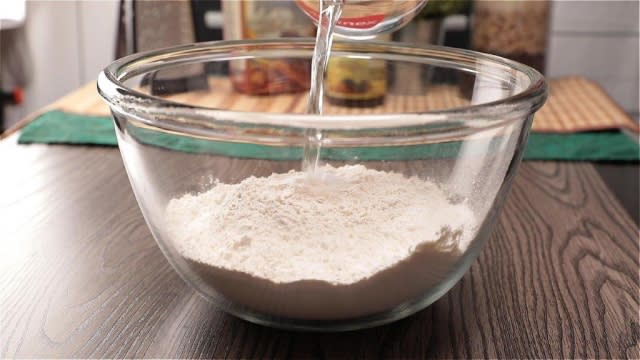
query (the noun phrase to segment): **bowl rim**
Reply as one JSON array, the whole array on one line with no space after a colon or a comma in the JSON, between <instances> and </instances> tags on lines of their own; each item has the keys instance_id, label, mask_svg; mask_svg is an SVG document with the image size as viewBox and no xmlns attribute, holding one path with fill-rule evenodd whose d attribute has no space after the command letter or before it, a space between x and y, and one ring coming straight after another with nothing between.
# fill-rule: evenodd
<instances>
[{"instance_id":1,"label":"bowl rim","mask_svg":"<svg viewBox=\"0 0 640 360\"><path fill-rule=\"evenodd\" d=\"M406 43L366 40L336 40L332 51L336 53L357 53L358 49L367 50L371 53L384 53L385 49L401 56L429 58L436 63L446 63L458 71L470 71L454 65L466 60L467 64L490 64L515 71L528 77L530 84L522 91L499 100L435 111L340 115L336 114L300 114L228 110L199 106L178 102L147 94L126 86L124 82L130 77L143 74L153 69L209 59L205 53L216 49L253 48L260 50L269 49L273 50L300 47L306 51L313 48L315 38L281 38L277 39L232 40L204 42L175 46L128 55L113 62L100 72L97 81L98 94L108 103L111 110L129 115L148 125L186 133L203 133L202 121L194 123L183 119L194 118L214 123L218 122L243 124L270 125L308 129L341 129L392 128L423 125L451 121L474 121L461 126L472 130L493 128L517 121L537 111L545 102L548 91L544 76L531 67L499 56L463 49L432 45L415 45Z\"/></svg>"}]
</instances>

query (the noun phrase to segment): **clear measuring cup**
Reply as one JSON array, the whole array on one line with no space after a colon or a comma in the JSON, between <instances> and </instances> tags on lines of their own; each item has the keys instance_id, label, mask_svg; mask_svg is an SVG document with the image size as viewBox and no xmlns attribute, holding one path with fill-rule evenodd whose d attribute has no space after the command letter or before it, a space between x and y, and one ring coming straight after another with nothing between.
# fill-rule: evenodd
<instances>
[{"instance_id":1,"label":"clear measuring cup","mask_svg":"<svg viewBox=\"0 0 640 360\"><path fill-rule=\"evenodd\" d=\"M335 28L334 32L340 36L357 39L362 39L371 38L376 35L383 33L392 31L405 25L422 9L428 0L343 0L342 13ZM318 12L320 0L295 0L298 5L316 24L318 20Z\"/></svg>"}]
</instances>

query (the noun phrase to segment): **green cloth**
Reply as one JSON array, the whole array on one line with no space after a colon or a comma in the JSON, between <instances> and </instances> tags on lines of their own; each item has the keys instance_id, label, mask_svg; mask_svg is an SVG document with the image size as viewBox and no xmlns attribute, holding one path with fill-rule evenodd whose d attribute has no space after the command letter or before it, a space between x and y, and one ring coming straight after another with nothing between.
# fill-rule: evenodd
<instances>
[{"instance_id":1,"label":"green cloth","mask_svg":"<svg viewBox=\"0 0 640 360\"><path fill-rule=\"evenodd\" d=\"M531 133L529 137L524 156L526 160L610 161L640 161L640 147L637 141L629 136L618 131L602 131L565 134ZM18 140L20 144L37 143L98 145L117 146L113 122L110 117L72 114L61 111L50 111L41 115L26 126L22 131ZM220 142L163 134L149 130L137 129L136 138L145 143L187 152L205 152L222 154L226 156L284 160L301 158L301 148L265 146L250 144ZM357 157L362 160L406 160L420 158L453 156L458 152L460 143L445 143L443 144L407 146L401 148L387 147L348 149L331 148L322 153L323 158L334 160L343 160Z\"/></svg>"},{"instance_id":2,"label":"green cloth","mask_svg":"<svg viewBox=\"0 0 640 360\"><path fill-rule=\"evenodd\" d=\"M83 144L116 146L117 142L115 134L114 125L111 117L101 116L92 116L82 115L55 110L42 114L25 126L21 131L18 141L20 144L35 143L68 144L74 144L79 145Z\"/></svg>"}]
</instances>

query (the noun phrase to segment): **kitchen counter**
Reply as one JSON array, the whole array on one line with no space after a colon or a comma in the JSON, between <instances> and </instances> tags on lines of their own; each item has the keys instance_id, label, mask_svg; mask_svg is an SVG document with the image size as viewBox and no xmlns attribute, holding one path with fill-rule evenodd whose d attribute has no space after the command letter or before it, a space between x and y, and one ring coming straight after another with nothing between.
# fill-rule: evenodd
<instances>
[{"instance_id":1,"label":"kitchen counter","mask_svg":"<svg viewBox=\"0 0 640 360\"><path fill-rule=\"evenodd\" d=\"M417 314L388 325L361 331L322 334L282 331L251 324L223 313L195 293L170 267L153 240L136 203L117 149L97 146L18 145L16 133L0 141L2 172L0 179L0 312L0 357L51 357L248 358L266 357L301 358L368 357L415 358L640 358L639 249L637 215L637 165L598 165L582 162L522 162L501 217L486 247L461 281L437 302ZM618 199L625 199L626 211Z\"/></svg>"}]
</instances>

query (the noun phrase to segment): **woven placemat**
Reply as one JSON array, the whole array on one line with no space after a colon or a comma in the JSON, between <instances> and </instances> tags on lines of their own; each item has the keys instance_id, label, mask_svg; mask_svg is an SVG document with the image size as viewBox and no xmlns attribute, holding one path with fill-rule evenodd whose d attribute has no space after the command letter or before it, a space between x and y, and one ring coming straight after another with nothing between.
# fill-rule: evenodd
<instances>
[{"instance_id":1,"label":"woven placemat","mask_svg":"<svg viewBox=\"0 0 640 360\"><path fill-rule=\"evenodd\" d=\"M550 94L546 104L536 115L533 124L533 132L558 133L569 133L602 130L625 129L636 133L639 131L638 124L621 109L598 84L582 77L569 77L549 80ZM306 105L306 94L286 94L271 96L250 96L238 93L233 90L227 77L212 77L210 81L210 90L176 95L168 98L178 101L186 101L192 104L243 111L264 111L290 113L304 113ZM470 102L462 96L456 87L448 85L436 85L430 87L425 95L387 95L384 105L372 108L348 108L325 104L326 114L357 114L422 111L442 109L465 105ZM108 108L98 96L95 83L90 83L45 108L43 112L56 109L71 113L86 115L109 115Z\"/></svg>"},{"instance_id":2,"label":"woven placemat","mask_svg":"<svg viewBox=\"0 0 640 360\"><path fill-rule=\"evenodd\" d=\"M568 77L549 80L550 93L547 102L536 115L533 124L533 131L551 133L568 133L603 130L624 129L634 132L639 132L638 124L624 112L597 83L582 77ZM307 94L287 94L271 96L249 96L235 92L232 88L229 80L225 78L211 78L211 89L206 92L177 95L170 98L179 101L184 101L202 106L217 107L241 111L258 111L292 113L305 113ZM396 94L392 91L386 96L384 104L376 107L360 108L337 106L325 101L324 111L327 114L363 114L430 111L454 108L469 105L470 101L462 95L457 86L447 85L434 85L427 88L424 94L416 95Z\"/></svg>"},{"instance_id":3,"label":"woven placemat","mask_svg":"<svg viewBox=\"0 0 640 360\"><path fill-rule=\"evenodd\" d=\"M537 132L547 132L564 133L601 130L624 129L637 133L639 130L638 123L627 114L605 91L600 85L593 81L582 77L568 77L550 81L550 94L546 103L536 115L532 129Z\"/></svg>"}]
</instances>

